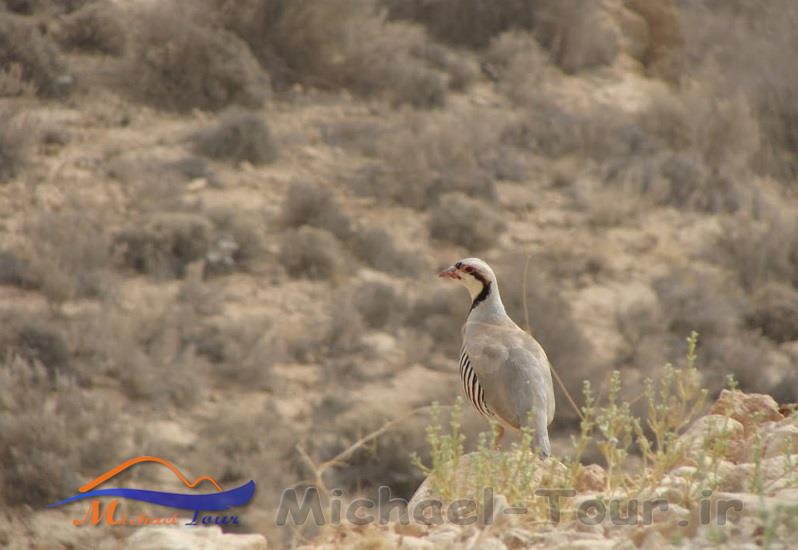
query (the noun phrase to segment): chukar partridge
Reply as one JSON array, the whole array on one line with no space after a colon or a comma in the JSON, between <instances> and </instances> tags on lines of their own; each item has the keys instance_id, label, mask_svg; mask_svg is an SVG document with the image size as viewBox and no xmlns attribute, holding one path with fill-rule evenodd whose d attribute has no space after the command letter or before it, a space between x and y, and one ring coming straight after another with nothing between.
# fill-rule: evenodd
<instances>
[{"instance_id":1,"label":"chukar partridge","mask_svg":"<svg viewBox=\"0 0 798 550\"><path fill-rule=\"evenodd\" d=\"M471 308L462 330L463 342L460 358L460 372L465 394L480 414L500 422L495 444L498 448L505 426L517 430L529 423L534 431L534 444L541 455L549 456L551 451L547 428L554 416L555 404L549 361L541 345L530 335L519 327L507 314L501 299L495 274L487 263L477 258L467 258L440 272L439 277L454 280L466 287L472 301Z\"/></svg>"}]
</instances>

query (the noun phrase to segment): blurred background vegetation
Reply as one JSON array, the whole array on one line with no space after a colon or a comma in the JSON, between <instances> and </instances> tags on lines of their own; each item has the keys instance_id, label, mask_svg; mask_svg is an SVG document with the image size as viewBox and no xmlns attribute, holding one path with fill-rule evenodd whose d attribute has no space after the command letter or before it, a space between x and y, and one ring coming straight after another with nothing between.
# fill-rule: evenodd
<instances>
[{"instance_id":1,"label":"blurred background vegetation","mask_svg":"<svg viewBox=\"0 0 798 550\"><path fill-rule=\"evenodd\" d=\"M642 380L683 355L692 328L701 334L698 363L705 385L716 393L732 372L743 390L770 393L782 404L798 400L798 6L793 0L430 0L5 0L0 5L0 501L8 516L64 498L82 482L134 455L156 454L229 485L255 478L259 492L242 529L270 533L279 490L311 475L297 445L318 461L329 459L383 422L436 400L449 405L460 392L456 358L468 302L464 292L438 284L435 271L461 257L478 255L496 267L508 312L523 325L525 288L531 329L574 396L587 378L601 393L612 369L620 369L631 400L642 392ZM327 483L357 495L388 483L398 495L410 496L422 477L408 456L423 449L425 417L412 418L327 474ZM576 428L576 416L560 394L552 438L564 441ZM144 470L130 473L130 484L169 483ZM467 410L464 429L471 434L485 425ZM10 522L1 537L33 527Z\"/></svg>"}]
</instances>

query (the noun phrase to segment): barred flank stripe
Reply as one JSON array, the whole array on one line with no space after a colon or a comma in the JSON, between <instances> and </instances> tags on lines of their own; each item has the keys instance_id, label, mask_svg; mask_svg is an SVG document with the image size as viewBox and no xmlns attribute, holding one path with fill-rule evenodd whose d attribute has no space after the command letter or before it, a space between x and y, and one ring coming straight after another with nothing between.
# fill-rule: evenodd
<instances>
[{"instance_id":1,"label":"barred flank stripe","mask_svg":"<svg viewBox=\"0 0 798 550\"><path fill-rule=\"evenodd\" d=\"M461 377L465 394L479 412L484 416L489 417L493 416L493 412L488 408L484 401L484 392L473 369L471 368L470 360L467 355L465 349L463 349L460 360L460 369Z\"/></svg>"}]
</instances>

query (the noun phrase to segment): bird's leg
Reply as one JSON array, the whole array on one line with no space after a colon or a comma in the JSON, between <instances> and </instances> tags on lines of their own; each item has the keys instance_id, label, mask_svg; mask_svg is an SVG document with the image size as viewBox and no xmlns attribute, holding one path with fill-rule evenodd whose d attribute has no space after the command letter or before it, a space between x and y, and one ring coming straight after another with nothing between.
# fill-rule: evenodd
<instances>
[{"instance_id":1,"label":"bird's leg","mask_svg":"<svg viewBox=\"0 0 798 550\"><path fill-rule=\"evenodd\" d=\"M493 445L495 450L500 450L500 444L505 432L504 426L497 424L494 429L494 441Z\"/></svg>"}]
</instances>

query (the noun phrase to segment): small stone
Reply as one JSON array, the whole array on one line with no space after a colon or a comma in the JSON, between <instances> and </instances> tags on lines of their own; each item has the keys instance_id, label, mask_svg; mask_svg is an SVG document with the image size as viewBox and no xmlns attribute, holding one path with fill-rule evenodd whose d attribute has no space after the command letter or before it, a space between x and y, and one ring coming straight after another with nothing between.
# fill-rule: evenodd
<instances>
[{"instance_id":1,"label":"small stone","mask_svg":"<svg viewBox=\"0 0 798 550\"><path fill-rule=\"evenodd\" d=\"M223 548L231 550L266 550L268 544L264 536L257 534L224 534L219 526L195 528L154 527L148 526L138 530L126 540L125 549L130 550L160 550L167 548L174 550L210 550L218 548Z\"/></svg>"},{"instance_id":2,"label":"small stone","mask_svg":"<svg viewBox=\"0 0 798 550\"><path fill-rule=\"evenodd\" d=\"M640 550L659 550L668 546L668 543L660 532L655 530L652 530L648 532L640 547Z\"/></svg>"},{"instance_id":3,"label":"small stone","mask_svg":"<svg viewBox=\"0 0 798 550\"><path fill-rule=\"evenodd\" d=\"M686 526L679 523L680 522L689 521L690 515L690 511L680 505L671 503L669 502L666 509L661 509L658 507L653 507L651 516L653 523L672 522L681 526Z\"/></svg>"},{"instance_id":4,"label":"small stone","mask_svg":"<svg viewBox=\"0 0 798 550\"><path fill-rule=\"evenodd\" d=\"M606 487L607 479L605 470L599 465L595 464L591 464L581 468L576 481L576 488L578 492L593 491L603 491Z\"/></svg>"}]
</instances>

